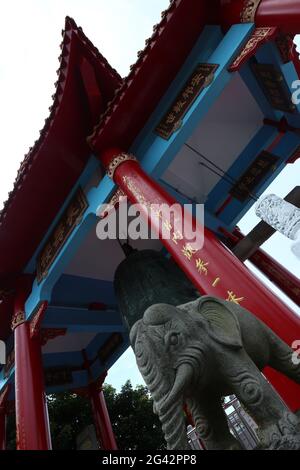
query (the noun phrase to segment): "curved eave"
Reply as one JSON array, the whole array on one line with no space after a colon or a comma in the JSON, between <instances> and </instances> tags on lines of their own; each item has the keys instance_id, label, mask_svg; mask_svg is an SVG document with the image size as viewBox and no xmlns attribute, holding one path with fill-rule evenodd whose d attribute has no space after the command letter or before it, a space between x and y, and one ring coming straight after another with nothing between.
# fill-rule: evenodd
<instances>
[{"instance_id":1,"label":"curved eave","mask_svg":"<svg viewBox=\"0 0 300 470\"><path fill-rule=\"evenodd\" d=\"M145 49L138 53L138 61L131 67L131 71L113 101L101 118L93 133L88 139L91 146L98 153L110 146L119 146L125 149L129 148L140 129L143 127L150 115L154 110L162 96L176 75L200 34L211 13L210 8L206 7L206 0L199 0L193 3L193 7L187 2L183 0L173 0L167 10L162 13L162 21L154 27L154 32L151 38L147 40Z\"/></svg>"},{"instance_id":2,"label":"curved eave","mask_svg":"<svg viewBox=\"0 0 300 470\"><path fill-rule=\"evenodd\" d=\"M60 66L58 72L58 78L49 117L47 119L38 139L21 164L14 187L0 215L0 278L4 286L7 279L22 271L29 260L83 169L90 154L90 150L85 140L95 123L95 108L99 116L122 83L121 77L109 65L105 59L85 36L72 19L67 18L61 46ZM88 64L89 70L93 70L94 82L101 100L95 101L95 107L91 111L91 104L93 97L89 97L81 72L83 62Z\"/></svg>"}]
</instances>

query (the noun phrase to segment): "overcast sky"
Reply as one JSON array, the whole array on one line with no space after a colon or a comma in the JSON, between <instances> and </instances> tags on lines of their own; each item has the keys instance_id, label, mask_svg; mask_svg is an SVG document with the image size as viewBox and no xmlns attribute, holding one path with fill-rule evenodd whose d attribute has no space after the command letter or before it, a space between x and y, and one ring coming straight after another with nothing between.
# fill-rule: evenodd
<instances>
[{"instance_id":1,"label":"overcast sky","mask_svg":"<svg viewBox=\"0 0 300 470\"><path fill-rule=\"evenodd\" d=\"M49 107L52 103L51 96L54 92L54 83L57 78L56 73L60 51L59 47L65 16L69 15L81 26L88 37L122 76L126 76L130 65L136 61L136 52L144 48L144 40L152 35L152 26L160 21L160 12L168 7L170 0L12 0L8 1L0 0L1 14L0 42L1 46L0 63L0 127L1 131L0 196L0 209L12 186L20 163L30 147L39 136L39 130L43 128L45 118L49 115ZM299 276L299 260L290 252L291 242L281 235L277 234L263 246L267 251L293 272ZM129 378L135 383L142 382L136 367L132 352L128 350L110 372L107 381L118 388ZM284 196L299 183L300 160L294 165L289 165L266 192L274 192L280 196ZM246 234L258 221L252 209L239 225Z\"/></svg>"}]
</instances>

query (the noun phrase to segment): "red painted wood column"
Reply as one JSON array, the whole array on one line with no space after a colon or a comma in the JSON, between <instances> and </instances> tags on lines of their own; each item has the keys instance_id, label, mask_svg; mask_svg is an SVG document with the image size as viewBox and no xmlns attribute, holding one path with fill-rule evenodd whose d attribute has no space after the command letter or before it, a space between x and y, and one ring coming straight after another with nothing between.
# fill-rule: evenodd
<instances>
[{"instance_id":1,"label":"red painted wood column","mask_svg":"<svg viewBox=\"0 0 300 470\"><path fill-rule=\"evenodd\" d=\"M300 279L293 274L262 249L258 247L255 252L247 259L258 269L275 285L280 289L293 301L300 306ZM239 241L245 238L243 234L242 234L237 227L232 234L221 227L220 230L228 238L228 242L227 246L231 248L235 246Z\"/></svg>"},{"instance_id":2,"label":"red painted wood column","mask_svg":"<svg viewBox=\"0 0 300 470\"><path fill-rule=\"evenodd\" d=\"M6 450L6 428L7 408L7 401L9 389L7 385L0 395L0 450Z\"/></svg>"},{"instance_id":3,"label":"red painted wood column","mask_svg":"<svg viewBox=\"0 0 300 470\"><path fill-rule=\"evenodd\" d=\"M5 412L0 410L0 450L5 450L6 448L6 416Z\"/></svg>"},{"instance_id":4,"label":"red painted wood column","mask_svg":"<svg viewBox=\"0 0 300 470\"><path fill-rule=\"evenodd\" d=\"M249 259L262 273L279 288L292 300L298 305L300 306L300 280L272 257L262 249L258 249Z\"/></svg>"},{"instance_id":5,"label":"red painted wood column","mask_svg":"<svg viewBox=\"0 0 300 470\"><path fill-rule=\"evenodd\" d=\"M249 261L258 269L275 285L279 288L293 301L300 306L300 280L271 256L259 247L249 258ZM227 232L225 233L229 238L234 247L234 245L244 238L244 235L237 229L235 229L233 235Z\"/></svg>"},{"instance_id":6,"label":"red painted wood column","mask_svg":"<svg viewBox=\"0 0 300 470\"><path fill-rule=\"evenodd\" d=\"M102 384L99 385L97 382L89 384L89 394L91 402L92 410L97 437L102 450L118 450L117 446L112 428L110 419L106 405L104 394L102 388Z\"/></svg>"},{"instance_id":7,"label":"red painted wood column","mask_svg":"<svg viewBox=\"0 0 300 470\"><path fill-rule=\"evenodd\" d=\"M213 295L242 305L264 322L290 346L296 340L300 339L300 318L263 285L215 236L211 231L204 229L204 243L203 247L199 250L193 249L184 237L170 229L170 237L162 239L162 222L158 215L148 210L149 205L158 204L177 205L175 217L182 217L183 208L147 174L143 170L137 161L119 149L109 149L101 155L102 162L106 168L108 174L128 197L131 202L140 204L141 213L145 216L152 227L158 231L162 242L177 263L198 289L201 293ZM295 384L284 377L280 377L279 383L272 375L273 384L286 402L293 409L300 409L300 386ZM203 229L191 216L185 214L185 225L196 227L198 232Z\"/></svg>"},{"instance_id":8,"label":"red painted wood column","mask_svg":"<svg viewBox=\"0 0 300 470\"><path fill-rule=\"evenodd\" d=\"M300 33L300 5L299 0L261 0L256 11L255 18L256 26L277 26L283 32L291 34L296 34Z\"/></svg>"},{"instance_id":9,"label":"red painted wood column","mask_svg":"<svg viewBox=\"0 0 300 470\"><path fill-rule=\"evenodd\" d=\"M31 338L30 323L25 320L24 305L28 294L22 282L17 291L15 302L15 307L12 325L14 330L15 352L15 390L16 412L17 440L17 450L47 450L51 449L51 441L45 391L44 388L44 378L42 362L41 345L39 337Z\"/></svg>"}]
</instances>

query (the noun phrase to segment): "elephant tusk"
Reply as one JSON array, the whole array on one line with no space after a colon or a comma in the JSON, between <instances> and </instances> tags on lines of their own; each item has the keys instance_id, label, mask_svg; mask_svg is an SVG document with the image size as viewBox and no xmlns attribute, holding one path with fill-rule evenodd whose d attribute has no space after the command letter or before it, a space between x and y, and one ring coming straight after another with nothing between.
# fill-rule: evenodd
<instances>
[{"instance_id":1,"label":"elephant tusk","mask_svg":"<svg viewBox=\"0 0 300 470\"><path fill-rule=\"evenodd\" d=\"M182 363L178 368L176 374L174 383L171 391L162 404L159 408L160 413L164 414L174 403L178 401L183 393L184 389L191 383L193 376L193 370L192 366L186 363Z\"/></svg>"}]
</instances>

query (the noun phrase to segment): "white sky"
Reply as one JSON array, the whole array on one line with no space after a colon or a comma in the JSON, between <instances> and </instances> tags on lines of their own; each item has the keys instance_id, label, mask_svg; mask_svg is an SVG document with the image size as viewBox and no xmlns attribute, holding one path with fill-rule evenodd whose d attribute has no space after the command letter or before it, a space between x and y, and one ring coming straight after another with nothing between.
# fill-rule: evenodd
<instances>
[{"instance_id":1,"label":"white sky","mask_svg":"<svg viewBox=\"0 0 300 470\"><path fill-rule=\"evenodd\" d=\"M83 27L84 32L111 64L123 76L127 75L130 64L135 63L137 51L144 48L144 42L152 33L152 26L160 21L160 12L168 7L170 0L12 0L8 1L0 0L1 21L0 36L0 139L1 143L0 184L0 209L12 186L20 163L30 147L39 136L39 130L43 128L45 118L50 114L48 109L52 102L51 96L54 92L54 83L57 79L58 57L60 53L61 31L64 26L64 19L66 15L73 17L79 26ZM118 388L129 378L135 383L142 383L132 352L128 350L111 370L107 381ZM277 233L263 248L293 272L299 276L299 261L290 251L291 242ZM300 160L295 165L287 167L267 192L274 192L280 196L284 196L299 183ZM246 234L258 221L252 209L239 225Z\"/></svg>"}]
</instances>

